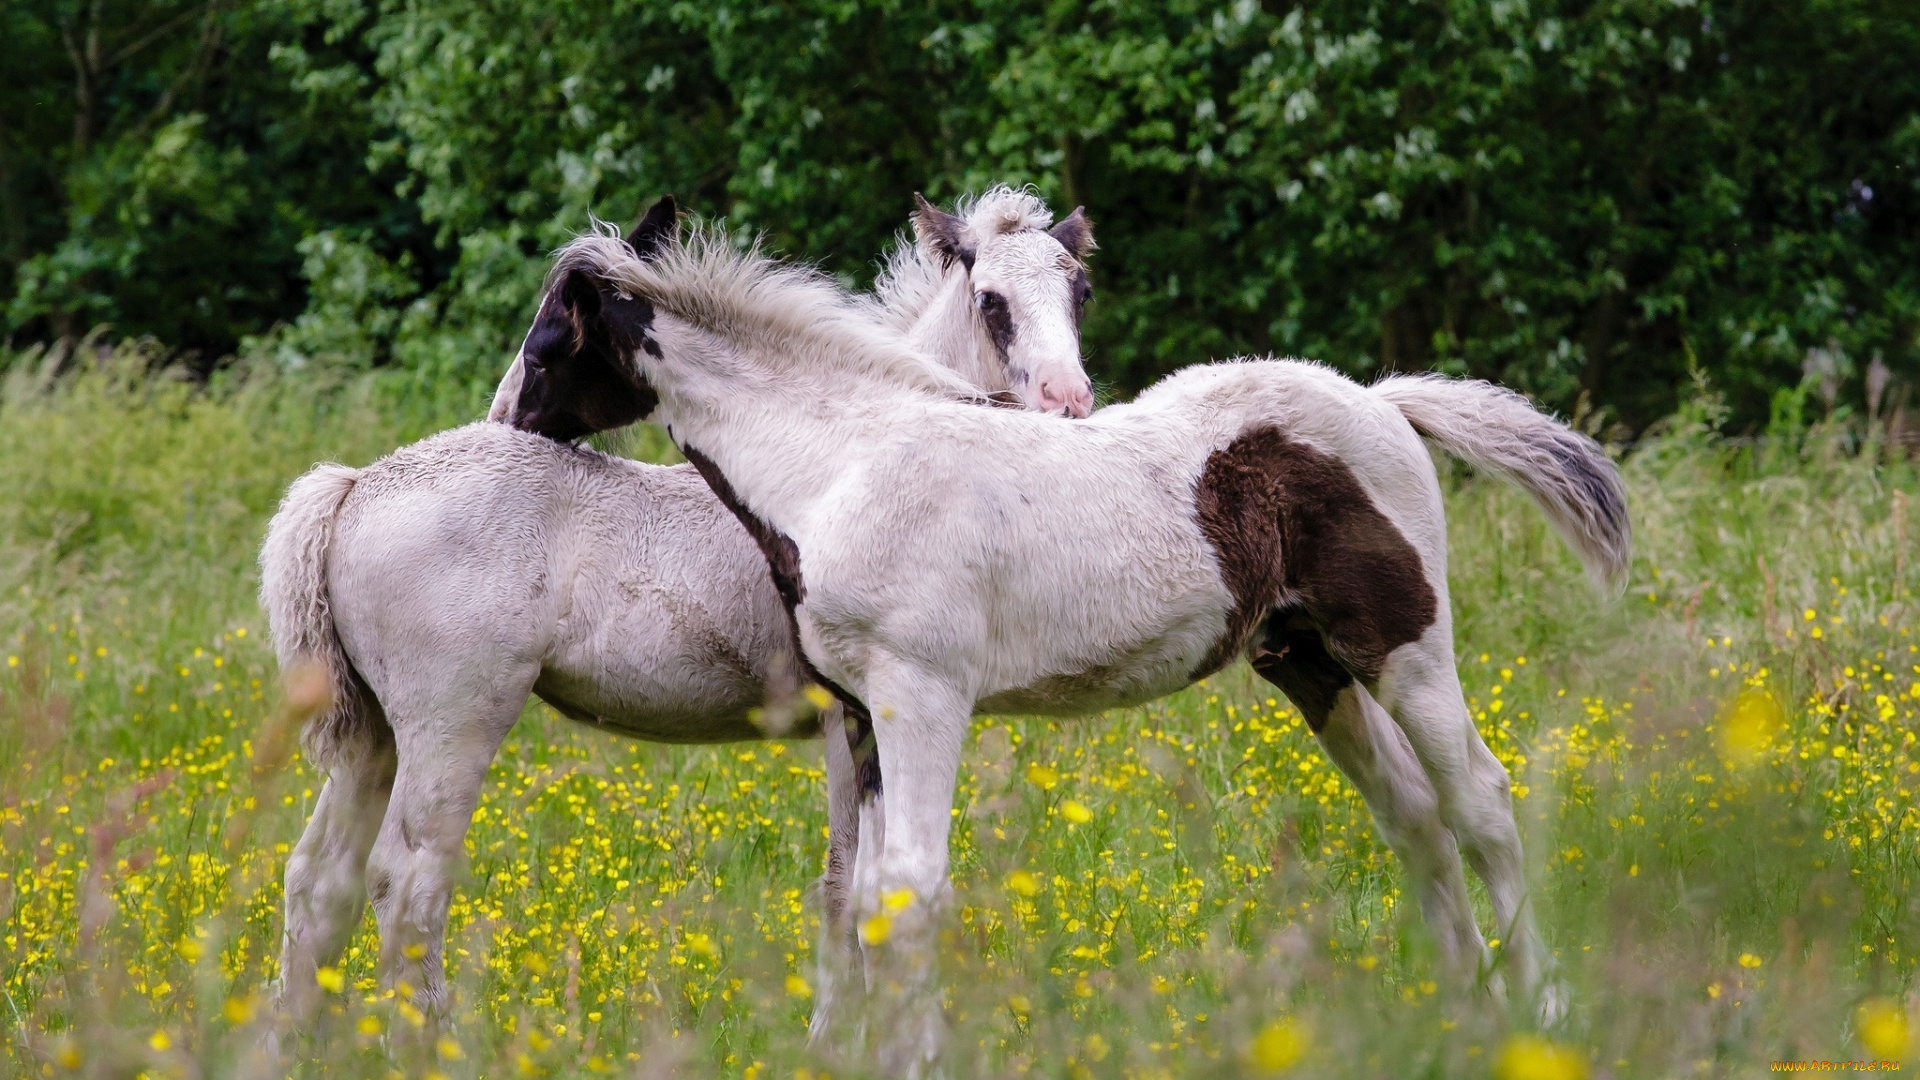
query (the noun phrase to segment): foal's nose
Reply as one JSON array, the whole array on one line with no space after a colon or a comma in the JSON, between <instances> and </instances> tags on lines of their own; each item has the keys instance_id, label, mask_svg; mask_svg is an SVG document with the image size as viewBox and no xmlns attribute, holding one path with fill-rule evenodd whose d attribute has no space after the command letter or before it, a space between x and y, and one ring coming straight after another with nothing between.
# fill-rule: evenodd
<instances>
[{"instance_id":1,"label":"foal's nose","mask_svg":"<svg viewBox=\"0 0 1920 1080\"><path fill-rule=\"evenodd\" d=\"M1073 418L1085 418L1091 413L1093 402L1090 380L1082 378L1068 380L1045 378L1040 383L1039 392L1043 410L1047 412L1060 411Z\"/></svg>"}]
</instances>

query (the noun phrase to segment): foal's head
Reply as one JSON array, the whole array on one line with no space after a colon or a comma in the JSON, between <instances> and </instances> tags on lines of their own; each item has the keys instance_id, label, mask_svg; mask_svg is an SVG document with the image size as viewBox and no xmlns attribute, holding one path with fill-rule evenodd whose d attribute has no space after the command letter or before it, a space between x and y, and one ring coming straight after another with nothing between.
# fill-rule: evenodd
<instances>
[{"instance_id":1,"label":"foal's head","mask_svg":"<svg viewBox=\"0 0 1920 1080\"><path fill-rule=\"evenodd\" d=\"M648 335L654 312L647 300L622 294L603 279L578 268L565 270L551 284L518 355L498 389L487 418L560 441L569 441L643 420L659 402L632 359L638 349L658 350ZM626 239L638 255L646 257L671 240L676 232L676 203L670 194L653 205Z\"/></svg>"},{"instance_id":2,"label":"foal's head","mask_svg":"<svg viewBox=\"0 0 1920 1080\"><path fill-rule=\"evenodd\" d=\"M1025 192L999 186L952 214L941 211L916 194L915 227L920 245L950 268L961 267L966 275L975 329L989 344L1004 369L1007 385L1029 408L1079 417L1089 415L1093 404L1091 384L1081 362L1079 333L1086 303L1092 293L1084 262L1094 246L1091 225L1082 207L1049 228L1051 217L1040 200Z\"/></svg>"}]
</instances>

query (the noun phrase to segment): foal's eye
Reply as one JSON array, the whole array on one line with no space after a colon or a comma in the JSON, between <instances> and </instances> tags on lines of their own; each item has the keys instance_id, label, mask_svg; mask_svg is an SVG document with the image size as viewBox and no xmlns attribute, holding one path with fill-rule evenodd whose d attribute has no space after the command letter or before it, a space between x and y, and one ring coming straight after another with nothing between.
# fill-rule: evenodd
<instances>
[{"instance_id":1,"label":"foal's eye","mask_svg":"<svg viewBox=\"0 0 1920 1080\"><path fill-rule=\"evenodd\" d=\"M992 292L982 292L977 295L977 305L982 312L990 312L1004 306L1004 300L999 294Z\"/></svg>"}]
</instances>

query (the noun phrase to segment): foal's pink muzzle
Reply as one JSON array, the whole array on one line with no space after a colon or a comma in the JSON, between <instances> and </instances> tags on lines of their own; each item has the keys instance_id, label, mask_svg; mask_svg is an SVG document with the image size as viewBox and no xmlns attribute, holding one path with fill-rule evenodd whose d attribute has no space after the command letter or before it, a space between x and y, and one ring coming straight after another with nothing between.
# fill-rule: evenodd
<instances>
[{"instance_id":1,"label":"foal's pink muzzle","mask_svg":"<svg viewBox=\"0 0 1920 1080\"><path fill-rule=\"evenodd\" d=\"M1042 410L1049 413L1058 412L1073 418L1084 418L1091 414L1093 403L1093 395L1090 381L1084 376L1059 378L1045 377L1041 379L1038 389Z\"/></svg>"}]
</instances>

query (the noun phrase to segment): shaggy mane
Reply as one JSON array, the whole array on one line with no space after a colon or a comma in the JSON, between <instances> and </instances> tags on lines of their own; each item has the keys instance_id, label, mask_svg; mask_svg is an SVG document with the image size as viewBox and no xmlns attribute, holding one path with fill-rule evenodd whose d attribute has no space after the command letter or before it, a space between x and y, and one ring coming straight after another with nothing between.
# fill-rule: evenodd
<instances>
[{"instance_id":1,"label":"shaggy mane","mask_svg":"<svg viewBox=\"0 0 1920 1080\"><path fill-rule=\"evenodd\" d=\"M953 371L908 346L877 301L852 294L817 269L767 257L757 243L740 250L724 231L696 225L646 260L639 259L612 226L597 222L596 232L580 236L560 249L548 277L548 290L566 273L577 269L596 275L631 295L644 297L662 312L710 333L755 343L792 363L851 368L887 382L915 388L946 398L979 400L984 393Z\"/></svg>"},{"instance_id":2,"label":"shaggy mane","mask_svg":"<svg viewBox=\"0 0 1920 1080\"><path fill-rule=\"evenodd\" d=\"M888 324L903 331L914 324L933 301L950 267L936 251L901 232L897 234L873 289L884 309ZM1029 230L1047 230L1053 223L1053 215L1044 202L1028 188L1017 189L1001 183L976 197L962 197L955 205L954 214L966 223L966 232L977 242L994 236Z\"/></svg>"}]
</instances>

